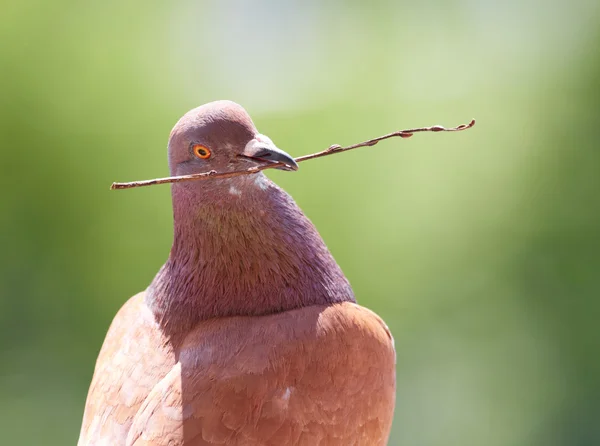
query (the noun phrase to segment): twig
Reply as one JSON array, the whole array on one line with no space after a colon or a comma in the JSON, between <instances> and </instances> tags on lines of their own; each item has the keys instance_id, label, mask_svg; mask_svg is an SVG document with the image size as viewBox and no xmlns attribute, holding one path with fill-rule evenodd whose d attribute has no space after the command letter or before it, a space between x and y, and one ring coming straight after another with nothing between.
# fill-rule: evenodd
<instances>
[{"instance_id":1,"label":"twig","mask_svg":"<svg viewBox=\"0 0 600 446\"><path fill-rule=\"evenodd\" d=\"M111 186L111 190L132 188L159 184L203 180L210 178L217 179L229 178L244 175L254 174L267 169L281 167L285 164L277 162L269 164L258 166L243 170L220 173L214 170L202 173L170 177L139 181L120 183L115 182ZM313 159L362 147L372 146L376 145L380 141L394 137L409 138L415 133L426 132L453 132L462 131L471 128L476 124L474 118L470 123L451 128L447 128L438 125L434 126L403 130L391 133L359 143L344 147L336 144L320 152L302 156L294 159L297 163L308 160Z\"/></svg>"}]
</instances>

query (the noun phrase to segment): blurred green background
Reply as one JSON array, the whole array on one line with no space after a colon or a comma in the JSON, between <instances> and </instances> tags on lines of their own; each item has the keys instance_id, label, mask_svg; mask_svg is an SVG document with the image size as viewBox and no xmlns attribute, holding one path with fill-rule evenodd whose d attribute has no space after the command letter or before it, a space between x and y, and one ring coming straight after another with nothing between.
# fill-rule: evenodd
<instances>
[{"instance_id":1,"label":"blurred green background","mask_svg":"<svg viewBox=\"0 0 600 446\"><path fill-rule=\"evenodd\" d=\"M169 254L172 230L169 186L109 192L109 183L167 175L166 146L169 130L184 112L210 100L230 98L247 107L259 129L292 155L311 153L335 143L349 144L399 129L431 124L456 125L477 117L476 128L460 134L425 134L302 164L299 173L269 172L269 176L290 192L314 222L355 288L359 301L384 317L395 336L398 359L397 409L390 445L491 446L600 445L600 146L600 2L525 1L321 2L212 1L150 2L8 1L0 14L0 136L1 140L0 237L0 443L14 445L75 445L87 390L98 351L112 317L126 299L146 286Z\"/></svg>"}]
</instances>

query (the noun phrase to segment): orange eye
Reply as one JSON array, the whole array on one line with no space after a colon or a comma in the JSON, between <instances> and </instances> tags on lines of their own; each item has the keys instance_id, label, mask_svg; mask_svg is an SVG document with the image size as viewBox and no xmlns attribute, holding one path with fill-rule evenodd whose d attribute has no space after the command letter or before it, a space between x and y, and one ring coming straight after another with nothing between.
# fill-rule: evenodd
<instances>
[{"instance_id":1,"label":"orange eye","mask_svg":"<svg viewBox=\"0 0 600 446\"><path fill-rule=\"evenodd\" d=\"M208 159L211 155L211 150L206 147L200 144L194 144L192 148L193 152L198 158L203 159Z\"/></svg>"}]
</instances>

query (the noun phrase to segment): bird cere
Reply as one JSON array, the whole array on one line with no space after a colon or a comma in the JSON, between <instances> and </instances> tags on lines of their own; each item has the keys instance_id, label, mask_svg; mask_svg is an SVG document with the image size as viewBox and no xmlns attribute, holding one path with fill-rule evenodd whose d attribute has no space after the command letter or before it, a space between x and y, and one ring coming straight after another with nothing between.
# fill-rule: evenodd
<instances>
[{"instance_id":1,"label":"bird cere","mask_svg":"<svg viewBox=\"0 0 600 446\"><path fill-rule=\"evenodd\" d=\"M335 145L323 151L294 159L257 130L249 115L241 106L230 101L216 101L187 112L174 126L168 141L169 178L112 185L117 189L172 182L173 242L169 256L147 288L126 301L112 321L99 354L88 393L78 445L151 446L197 446L216 445L245 446L274 445L311 446L386 445L391 429L396 395L396 355L391 331L378 315L357 303L352 287L316 229L291 197L263 174L264 169L297 170L299 162L378 143L394 136L406 138L418 132L460 131L472 127L473 123L449 129L439 126L403 130L346 147ZM220 177L221 181L197 181Z\"/></svg>"},{"instance_id":2,"label":"bird cere","mask_svg":"<svg viewBox=\"0 0 600 446\"><path fill-rule=\"evenodd\" d=\"M112 190L132 188L153 185L186 181L192 181L213 178L229 178L240 175L255 174L265 169L285 167L285 163L277 162L276 163L253 167L243 170L227 172L218 172L215 170L194 174L139 181L127 182L114 182L111 186ZM415 133L424 132L454 132L466 130L476 125L473 118L468 124L463 124L452 128L448 128L438 125L433 126L402 130L388 134L359 143L345 147L335 144L322 151L312 154L301 156L294 159L296 163L362 147L373 146L380 141L394 137L409 138Z\"/></svg>"}]
</instances>

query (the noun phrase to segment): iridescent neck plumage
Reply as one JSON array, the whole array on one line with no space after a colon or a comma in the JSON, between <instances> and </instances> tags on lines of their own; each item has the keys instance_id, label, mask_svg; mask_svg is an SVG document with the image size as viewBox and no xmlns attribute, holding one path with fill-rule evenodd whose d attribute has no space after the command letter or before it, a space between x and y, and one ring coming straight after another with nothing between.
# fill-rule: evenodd
<instances>
[{"instance_id":1,"label":"iridescent neck plumage","mask_svg":"<svg viewBox=\"0 0 600 446\"><path fill-rule=\"evenodd\" d=\"M291 198L262 174L232 179L192 183L173 186L174 226L174 242L169 258L148 288L148 302L158 319L166 325L175 325L187 328L202 320L219 316L268 314L310 305L354 300L350 285L328 250L316 229Z\"/></svg>"}]
</instances>

